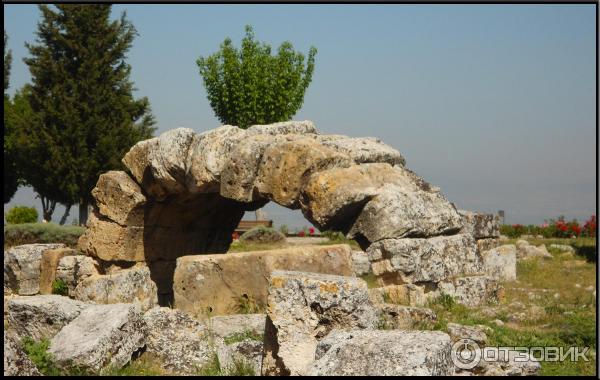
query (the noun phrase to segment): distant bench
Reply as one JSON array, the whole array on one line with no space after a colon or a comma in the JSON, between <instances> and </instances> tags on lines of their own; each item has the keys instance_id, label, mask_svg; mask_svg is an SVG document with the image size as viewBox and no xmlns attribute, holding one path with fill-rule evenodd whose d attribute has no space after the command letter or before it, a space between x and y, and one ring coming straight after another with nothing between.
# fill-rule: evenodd
<instances>
[{"instance_id":1,"label":"distant bench","mask_svg":"<svg viewBox=\"0 0 600 380\"><path fill-rule=\"evenodd\" d=\"M273 225L273 221L271 220L257 220L255 221L241 220L235 231L241 234L251 229L259 226L272 227Z\"/></svg>"}]
</instances>

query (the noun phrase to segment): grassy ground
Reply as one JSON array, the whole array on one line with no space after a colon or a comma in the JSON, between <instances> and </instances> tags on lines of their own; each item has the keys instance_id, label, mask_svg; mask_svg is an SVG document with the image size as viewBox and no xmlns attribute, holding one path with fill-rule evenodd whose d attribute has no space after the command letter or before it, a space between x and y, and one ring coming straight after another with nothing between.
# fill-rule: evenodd
<instances>
[{"instance_id":1,"label":"grassy ground","mask_svg":"<svg viewBox=\"0 0 600 380\"><path fill-rule=\"evenodd\" d=\"M590 347L589 361L542 362L542 375L595 375L596 346L596 318L597 302L593 292L596 288L596 266L579 256L569 257L554 249L549 249L553 256L552 260L539 258L517 262L517 280L504 283L505 291L505 299L498 305L489 305L476 308L469 308L449 302L437 302L430 305L438 314L438 321L431 328L445 330L447 323L452 322L468 325L482 324L488 326L492 329L488 336L490 345L515 346L555 346L567 348L573 346ZM533 244L565 243L554 238L552 241L532 241ZM504 326L498 326L491 321L497 320L503 321ZM589 245L592 241L580 242Z\"/></svg>"}]
</instances>

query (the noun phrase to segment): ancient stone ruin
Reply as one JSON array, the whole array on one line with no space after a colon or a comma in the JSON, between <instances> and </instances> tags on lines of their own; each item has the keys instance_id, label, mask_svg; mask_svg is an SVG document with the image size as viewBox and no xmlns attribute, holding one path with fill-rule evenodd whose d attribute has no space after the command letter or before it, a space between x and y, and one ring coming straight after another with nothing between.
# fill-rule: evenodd
<instances>
[{"instance_id":1,"label":"ancient stone ruin","mask_svg":"<svg viewBox=\"0 0 600 380\"><path fill-rule=\"evenodd\" d=\"M158 355L171 373L194 374L198 366L209 363L215 349L221 362L230 362L239 354L252 362L256 373L271 375L336 374L447 375L456 372L450 359L451 335L435 331L412 331L420 322L436 320L435 312L425 307L429 301L445 294L470 307L502 299L502 290L497 281L515 279L516 247L498 245L498 222L494 216L458 210L436 188L408 169L401 153L377 139L319 134L311 121L292 121L243 129L227 125L199 134L181 127L135 145L122 159L127 171L111 171L101 175L92 193L96 204L76 250L59 245L25 245L5 252L5 305L7 292L23 296L8 301L8 323L19 335L51 338L50 350L61 363L76 363L97 373L110 365L124 366L139 349ZM245 212L257 209L272 201L291 209L300 209L305 218L320 230L339 231L358 242L363 251L353 251L347 244L302 246L263 251L227 253L232 241L232 234ZM264 343L248 340L225 345L225 338L240 333L242 325L264 336ZM69 298L47 295L55 278L65 282ZM267 313L240 315L240 300L258 306ZM377 281L374 288L358 277L367 274ZM377 352L364 351L367 345Z\"/></svg>"},{"instance_id":2,"label":"ancient stone ruin","mask_svg":"<svg viewBox=\"0 0 600 380\"><path fill-rule=\"evenodd\" d=\"M177 258L182 256L226 252L232 240L232 233L245 212L259 208L272 201L291 209L301 209L306 219L321 230L340 231L359 242L371 261L374 274L380 277L383 285L416 284L431 292L442 288L460 297L482 297L494 290L489 278L484 276L483 261L478 254L478 240L498 237L497 224L477 214L460 214L439 190L406 168L404 159L398 151L376 139L319 134L311 121L252 126L247 131L228 125L199 134L189 129L179 128L135 145L122 160L129 172L113 171L101 175L93 194L97 204L88 223L88 230L80 240L80 249L105 264L129 265L145 261L158 288L160 303L166 304L172 301L173 278ZM323 273L348 274L332 269ZM475 296L467 289L477 289ZM277 269L298 269L291 266Z\"/></svg>"}]
</instances>

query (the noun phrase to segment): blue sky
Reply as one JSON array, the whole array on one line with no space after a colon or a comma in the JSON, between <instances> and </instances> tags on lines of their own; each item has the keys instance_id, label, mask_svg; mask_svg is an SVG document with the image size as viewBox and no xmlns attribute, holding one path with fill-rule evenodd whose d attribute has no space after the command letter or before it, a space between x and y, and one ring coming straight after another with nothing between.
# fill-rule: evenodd
<instances>
[{"instance_id":1,"label":"blue sky","mask_svg":"<svg viewBox=\"0 0 600 380\"><path fill-rule=\"evenodd\" d=\"M595 5L182 5L137 5L114 5L113 18L125 11L139 32L128 57L138 96L149 97L160 132L182 126L201 132L220 125L210 108L195 61L199 56L214 53L227 35L239 46L246 24L253 24L257 38L276 47L285 40L291 41L296 49L306 53L311 45L318 48L315 72L303 106L294 119L311 119L323 133L379 137L405 155L408 167L438 187L457 207L486 212L504 209L509 223L539 223L562 214L569 218L585 219L595 212L596 84ZM23 43L34 41L39 12L35 5L4 5L4 25L13 55L10 94L31 79L22 58L28 54ZM274 205L266 210L278 222L294 227L308 225L299 212L288 212ZM39 206L30 189L21 189L8 206L23 204ZM57 210L53 220L58 220L63 210Z\"/></svg>"}]
</instances>

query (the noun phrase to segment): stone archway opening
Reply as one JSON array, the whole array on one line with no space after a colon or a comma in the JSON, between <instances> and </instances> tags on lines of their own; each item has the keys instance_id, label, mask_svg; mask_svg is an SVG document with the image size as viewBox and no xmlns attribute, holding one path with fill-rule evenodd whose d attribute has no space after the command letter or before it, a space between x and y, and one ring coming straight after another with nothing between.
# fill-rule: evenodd
<instances>
[{"instance_id":1,"label":"stone archway opening","mask_svg":"<svg viewBox=\"0 0 600 380\"><path fill-rule=\"evenodd\" d=\"M461 217L455 208L439 191L404 166L404 159L398 151L374 138L355 138L338 135L320 135L310 121L253 126L246 130L231 126L225 126L199 134L189 129L179 128L137 144L122 158L127 171L112 171L101 175L93 192L96 204L87 229L79 243L80 249L106 263L146 263L157 286L161 306L173 303L173 280L176 261L181 256L226 253L232 241L232 234L245 212L256 210L271 201L293 210L300 210L308 222L322 231L339 231L354 239L366 250L375 244L390 246L397 240L457 235L462 226Z\"/></svg>"}]
</instances>

